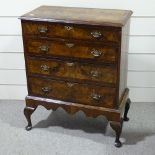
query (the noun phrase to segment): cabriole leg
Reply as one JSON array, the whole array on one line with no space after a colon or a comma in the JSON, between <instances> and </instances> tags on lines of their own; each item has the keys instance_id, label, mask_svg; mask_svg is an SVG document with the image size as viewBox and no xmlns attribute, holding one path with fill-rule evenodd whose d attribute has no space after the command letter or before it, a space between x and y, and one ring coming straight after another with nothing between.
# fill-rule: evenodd
<instances>
[{"instance_id":1,"label":"cabriole leg","mask_svg":"<svg viewBox=\"0 0 155 155\"><path fill-rule=\"evenodd\" d=\"M116 133L115 146L117 147L121 147L122 145L121 141L120 140L119 141L122 130L122 122L110 122L110 125L115 132Z\"/></svg>"},{"instance_id":2,"label":"cabriole leg","mask_svg":"<svg viewBox=\"0 0 155 155\"><path fill-rule=\"evenodd\" d=\"M127 117L128 111L129 111L131 102L129 98L128 98L126 102L125 110L124 115L124 121L129 121L129 118Z\"/></svg>"},{"instance_id":3,"label":"cabriole leg","mask_svg":"<svg viewBox=\"0 0 155 155\"><path fill-rule=\"evenodd\" d=\"M25 107L24 110L24 114L27 120L28 124L25 129L28 131L32 129L31 117L32 113L36 110L36 106L35 108L33 107Z\"/></svg>"}]
</instances>

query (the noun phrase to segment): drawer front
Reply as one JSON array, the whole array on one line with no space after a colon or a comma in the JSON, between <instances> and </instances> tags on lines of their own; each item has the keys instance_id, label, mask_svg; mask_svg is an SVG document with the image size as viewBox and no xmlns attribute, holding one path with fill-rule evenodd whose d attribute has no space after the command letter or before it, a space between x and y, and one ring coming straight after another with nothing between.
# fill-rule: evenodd
<instances>
[{"instance_id":1,"label":"drawer front","mask_svg":"<svg viewBox=\"0 0 155 155\"><path fill-rule=\"evenodd\" d=\"M51 23L39 22L23 22L23 29L24 35L34 35L47 37L70 38L84 40L89 40L111 42L119 43L120 41L120 30L117 29L119 28L113 27L114 28L108 27L102 27L104 28L98 27L97 28L90 26L92 27L74 25L66 24L68 25L60 24Z\"/></svg>"},{"instance_id":2,"label":"drawer front","mask_svg":"<svg viewBox=\"0 0 155 155\"><path fill-rule=\"evenodd\" d=\"M63 81L49 80L46 79L32 78L33 77L29 78L29 85L30 89L29 90L30 95L43 97L48 98L56 99L65 101L78 103L88 105L104 107L113 107L113 105L115 97L115 92L116 92L115 88L101 87L94 86L90 85L74 83L66 82Z\"/></svg>"},{"instance_id":3,"label":"drawer front","mask_svg":"<svg viewBox=\"0 0 155 155\"><path fill-rule=\"evenodd\" d=\"M97 61L102 61L108 63L115 63L117 58L118 49L115 47L109 47L101 45L96 45L96 46L92 44L84 44L77 42L70 42L64 41L66 42L60 41L56 41L38 40L33 40L29 39L25 42L27 42L26 49L27 47L27 52L30 54L36 55L47 56L51 56L60 57L58 56L66 57L75 58L92 60Z\"/></svg>"},{"instance_id":4,"label":"drawer front","mask_svg":"<svg viewBox=\"0 0 155 155\"><path fill-rule=\"evenodd\" d=\"M45 75L50 77L69 78L75 80L91 81L107 83L114 84L116 83L116 68L114 67L99 65L97 65L82 63L71 61L73 62L57 60L52 59L48 60L38 59L32 58L28 58L27 61L28 69L28 73L31 74L36 74Z\"/></svg>"}]
</instances>

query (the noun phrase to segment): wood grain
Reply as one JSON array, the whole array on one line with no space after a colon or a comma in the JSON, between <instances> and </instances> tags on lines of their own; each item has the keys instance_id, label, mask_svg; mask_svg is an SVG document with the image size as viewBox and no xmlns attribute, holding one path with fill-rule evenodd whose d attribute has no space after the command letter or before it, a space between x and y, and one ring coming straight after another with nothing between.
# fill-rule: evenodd
<instances>
[{"instance_id":1,"label":"wood grain","mask_svg":"<svg viewBox=\"0 0 155 155\"><path fill-rule=\"evenodd\" d=\"M108 109L110 108L97 107L89 105L78 104L76 103L71 103L63 101L51 99L43 98L32 96L27 96L26 99L26 106L29 107L35 107L39 105L41 105L47 109L47 110L51 110L51 109L55 111L56 110L60 107L64 109L64 110L70 114L74 114L79 111L83 111L86 115L88 117L93 117L95 118L101 115L105 115L109 122L110 121L120 121L120 114L118 110Z\"/></svg>"},{"instance_id":2,"label":"wood grain","mask_svg":"<svg viewBox=\"0 0 155 155\"><path fill-rule=\"evenodd\" d=\"M108 119L112 127L116 133L115 146L120 148L121 144L119 140L122 130L122 117L125 110L124 120L127 120L127 115L129 108L125 108L128 98L129 89L126 88L127 74L127 64L128 36L129 29L127 20L132 13L131 11L124 11L92 9L53 7L42 6L34 11L21 17L22 21L24 49L24 51L26 66L28 93L26 100L26 105L24 112L28 122L27 130L32 129L31 116L32 112L36 109L38 105L42 105L46 108L55 110L59 107L63 108L68 112L73 114L81 109L87 116L95 117L101 115L101 110ZM110 61L102 55L103 49L107 52L104 53L110 53ZM95 58L90 57L90 51L93 57L101 58L96 61ZM81 14L82 13L82 18L79 18Z\"/></svg>"},{"instance_id":3,"label":"wood grain","mask_svg":"<svg viewBox=\"0 0 155 155\"><path fill-rule=\"evenodd\" d=\"M114 107L115 95L116 91L115 88L102 87L84 84L80 84L76 83L53 80L38 78L34 78L30 77L29 79L28 77L29 85L29 95L35 96L39 96L53 99L57 99L68 102L73 102L82 104L86 105L85 104L102 107L107 107L112 108ZM46 90L42 90L45 89L46 87Z\"/></svg>"},{"instance_id":4,"label":"wood grain","mask_svg":"<svg viewBox=\"0 0 155 155\"><path fill-rule=\"evenodd\" d=\"M45 6L42 6L22 16L21 19L36 20L41 20L46 21L46 20L54 22L54 21L58 22L59 21L74 23L74 22L79 23L89 23L89 25L101 25L116 26L120 27L124 25L131 15L132 13L132 11L124 10L101 9L85 8L67 7L46 6Z\"/></svg>"},{"instance_id":5,"label":"wood grain","mask_svg":"<svg viewBox=\"0 0 155 155\"><path fill-rule=\"evenodd\" d=\"M26 35L34 35L42 37L46 37L51 38L51 37L62 38L67 38L85 40L90 40L97 41L108 42L109 41L118 43L120 38L120 28L116 27L102 27L102 28L98 26L97 27L91 26L87 27L84 25L73 24L67 23L68 24L59 23L55 23L43 22L25 21L26 20L22 21L23 30L23 34Z\"/></svg>"},{"instance_id":6,"label":"wood grain","mask_svg":"<svg viewBox=\"0 0 155 155\"><path fill-rule=\"evenodd\" d=\"M27 38L26 41L26 49L27 47L26 53L27 51L29 55L36 56L36 55L44 57L62 57L79 59L84 60L90 60L94 62L112 63L116 63L117 59L118 47L113 47L106 45L108 46L101 44L95 44L78 41L68 40L60 41L62 40L46 40L42 39L38 40L39 39L33 39Z\"/></svg>"},{"instance_id":7,"label":"wood grain","mask_svg":"<svg viewBox=\"0 0 155 155\"><path fill-rule=\"evenodd\" d=\"M48 77L58 77L62 79L67 79L71 80L82 81L86 83L90 81L96 82L104 84L104 83L111 84L116 84L117 71L116 67L100 65L97 65L85 63L81 63L74 61L69 61L49 59L43 59L29 58L27 59L28 67L28 71L29 75L37 74L42 75L44 75Z\"/></svg>"}]
</instances>

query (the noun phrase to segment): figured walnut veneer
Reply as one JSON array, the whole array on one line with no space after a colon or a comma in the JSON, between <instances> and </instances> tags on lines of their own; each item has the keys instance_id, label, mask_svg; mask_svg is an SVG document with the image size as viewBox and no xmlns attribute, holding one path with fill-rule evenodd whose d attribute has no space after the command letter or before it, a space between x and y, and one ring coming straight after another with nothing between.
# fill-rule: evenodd
<instances>
[{"instance_id":1,"label":"figured walnut veneer","mask_svg":"<svg viewBox=\"0 0 155 155\"><path fill-rule=\"evenodd\" d=\"M128 119L127 115L130 105L130 100L128 96L129 89L127 87L127 61L128 43L129 23L129 19L132 13L131 11L123 10L90 9L82 8L62 7L42 6L22 16L21 17L22 27L25 59L27 79L28 95L26 98L26 106L24 110L24 113L28 122L27 130L32 129L31 116L39 104L49 110L51 109L55 110L59 107L65 109L68 113L73 114L81 110L88 116L92 117L96 117L103 114L110 122L110 124L116 133L115 147L120 147L121 143L119 140L121 134L123 121L127 121Z\"/></svg>"}]
</instances>

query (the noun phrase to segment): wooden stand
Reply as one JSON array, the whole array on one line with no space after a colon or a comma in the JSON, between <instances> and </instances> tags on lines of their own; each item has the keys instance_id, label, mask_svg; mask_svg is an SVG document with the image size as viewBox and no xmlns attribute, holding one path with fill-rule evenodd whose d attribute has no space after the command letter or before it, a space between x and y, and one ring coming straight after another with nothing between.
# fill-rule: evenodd
<instances>
[{"instance_id":1,"label":"wooden stand","mask_svg":"<svg viewBox=\"0 0 155 155\"><path fill-rule=\"evenodd\" d=\"M121 147L122 145L122 144L119 139L120 139L121 133L122 132L123 120L126 121L130 120L129 119L127 116L130 106L131 101L130 100L128 97L128 95L129 89L126 89L124 96L120 105L119 109L111 109L99 107L98 108L96 107L74 103L65 102L56 100L49 99L36 97L32 96L27 96L26 99L26 106L24 110L24 113L26 118L28 122L28 126L27 124L26 129L28 131L32 129L31 117L32 113L36 110L37 106L40 105L44 106L47 110L51 110L51 109L55 111L56 109L60 107L70 114L74 114L80 110L84 112L86 115L86 116L90 117L90 116L95 118L99 116L100 115L104 115L110 123L110 125L115 132L116 133L115 146L117 147ZM122 119L122 114L124 114L124 116Z\"/></svg>"}]
</instances>

